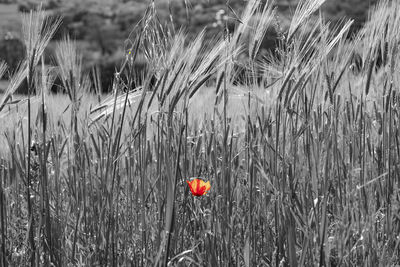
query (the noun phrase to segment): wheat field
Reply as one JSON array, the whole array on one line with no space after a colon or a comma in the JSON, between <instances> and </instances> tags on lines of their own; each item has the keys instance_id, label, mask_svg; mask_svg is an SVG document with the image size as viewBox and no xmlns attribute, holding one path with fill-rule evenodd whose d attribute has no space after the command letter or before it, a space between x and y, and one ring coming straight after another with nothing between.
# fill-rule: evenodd
<instances>
[{"instance_id":1,"label":"wheat field","mask_svg":"<svg viewBox=\"0 0 400 267\"><path fill-rule=\"evenodd\" d=\"M102 95L94 79L83 71L81 57L73 40L67 37L57 45L55 63L50 69L42 61L44 51L62 19L48 19L40 9L22 17L22 29L26 50L26 58L12 77L0 101L0 266L350 266L400 266L400 99L399 95L400 81L400 2L383 0L370 11L369 20L357 34L350 36L351 19L331 26L318 11L325 0L302 0L295 11L288 29L280 33L279 46L267 56L260 56L260 43L269 27L276 27L276 15L273 1L249 0L242 14L238 14L234 32L225 31L211 40L205 40L203 31L194 39L188 39L184 30L174 30L158 21L154 5L150 4L140 23L134 26L127 42L126 57L114 74L111 94ZM211 183L211 191L202 197L192 196L186 181L198 176ZM134 63L139 53L145 55L150 68L139 87L136 82ZM49 90L57 76L61 79L64 94L52 95ZM29 95L14 95L23 79L27 79ZM7 65L0 63L0 76L6 72Z\"/></svg>"}]
</instances>

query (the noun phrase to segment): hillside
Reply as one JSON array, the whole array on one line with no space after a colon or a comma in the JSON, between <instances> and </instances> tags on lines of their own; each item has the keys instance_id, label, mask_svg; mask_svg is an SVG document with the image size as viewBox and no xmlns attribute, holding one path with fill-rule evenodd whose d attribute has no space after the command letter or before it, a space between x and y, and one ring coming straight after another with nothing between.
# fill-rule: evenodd
<instances>
[{"instance_id":1,"label":"hillside","mask_svg":"<svg viewBox=\"0 0 400 267\"><path fill-rule=\"evenodd\" d=\"M134 26L138 22L145 12L149 2L145 0L128 1L124 0L88 0L84 1L72 0L65 1L61 0L48 0L43 2L43 7L48 9L50 14L63 17L63 22L53 40L58 41L67 34L77 41L78 47L83 53L84 64L87 71L96 66L100 68L102 76L108 77L120 63L124 57L128 38ZM231 32L238 21L234 17L240 14L247 1L241 0L233 0L229 2L232 10L227 8L224 0L211 0L190 1L172 0L170 6L168 0L155 1L159 19L162 24L174 25L173 29L178 30L182 27L186 29L189 39L194 38L200 31L206 27L206 40L221 35L226 21ZM13 4L0 4L0 51L0 58L6 61L12 71L23 56L24 51L16 49L16 44L20 38L21 14L18 10L27 11L43 1L35 0L21 0L17 1L7 1ZM355 22L351 31L355 31L360 28L364 21L369 7L376 1L353 0L349 1L327 1L322 8L327 19L334 25L345 17L355 18ZM278 15L275 19L276 23L270 29L261 45L261 50L275 50L277 34L273 27L279 25L280 30L285 30L295 9L297 0L276 1ZM47 49L45 55L48 63L53 59L55 46L53 42ZM102 83L104 90L110 89L110 78L103 78ZM146 62L139 57L137 69L145 69ZM14 37L17 41L8 41ZM170 17L174 18L171 24Z\"/></svg>"}]
</instances>

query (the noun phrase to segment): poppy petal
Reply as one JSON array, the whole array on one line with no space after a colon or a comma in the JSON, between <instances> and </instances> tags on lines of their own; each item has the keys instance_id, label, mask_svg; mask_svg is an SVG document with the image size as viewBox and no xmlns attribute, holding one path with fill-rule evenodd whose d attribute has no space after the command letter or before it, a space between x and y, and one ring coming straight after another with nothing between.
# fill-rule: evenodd
<instances>
[{"instance_id":1,"label":"poppy petal","mask_svg":"<svg viewBox=\"0 0 400 267\"><path fill-rule=\"evenodd\" d=\"M187 181L188 184L193 196L201 196L206 194L210 189L210 183L209 181L205 182L202 180L197 178L191 181Z\"/></svg>"}]
</instances>

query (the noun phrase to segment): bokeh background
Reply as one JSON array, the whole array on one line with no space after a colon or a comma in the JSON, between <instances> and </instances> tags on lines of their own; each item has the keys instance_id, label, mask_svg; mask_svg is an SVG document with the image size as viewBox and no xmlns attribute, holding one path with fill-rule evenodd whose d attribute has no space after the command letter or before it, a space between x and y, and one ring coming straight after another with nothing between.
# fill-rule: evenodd
<instances>
[{"instance_id":1,"label":"bokeh background","mask_svg":"<svg viewBox=\"0 0 400 267\"><path fill-rule=\"evenodd\" d=\"M51 63L56 42L68 34L75 39L82 54L85 69L89 71L95 67L100 71L103 91L108 92L115 68L120 64L129 45L129 36L135 24L140 20L151 0L0 0L0 60L6 60L10 73L24 57L24 49L21 39L21 14L35 8L41 3L44 9L51 15L63 16L63 22L54 39L45 52L46 62ZM206 37L211 38L222 33L223 26L227 23L229 28L233 29L235 15L226 5L226 0L156 0L155 2L159 18L162 23L171 23L169 14L172 14L175 29L185 28L189 36L194 35L206 27ZM376 0L327 0L322 9L325 17L334 25L346 18L353 18L355 22L351 31L354 34L363 24L368 15L369 7L377 2ZM275 0L278 11L277 23L269 30L261 47L262 51L273 51L278 37L277 30L284 31L289 24L291 14L293 14L298 0ZM239 14L246 4L246 0L229 0L229 4L235 12ZM145 72L146 64L144 57L139 56L137 63L137 70ZM0 92L5 89L8 81L4 80L0 82ZM22 88L20 93L24 93Z\"/></svg>"}]
</instances>

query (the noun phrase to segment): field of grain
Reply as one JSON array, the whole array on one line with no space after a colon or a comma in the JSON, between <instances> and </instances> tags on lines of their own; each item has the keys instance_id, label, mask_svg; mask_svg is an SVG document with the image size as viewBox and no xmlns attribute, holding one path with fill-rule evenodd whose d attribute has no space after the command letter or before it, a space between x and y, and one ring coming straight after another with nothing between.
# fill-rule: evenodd
<instances>
[{"instance_id":1,"label":"field of grain","mask_svg":"<svg viewBox=\"0 0 400 267\"><path fill-rule=\"evenodd\" d=\"M45 48L60 21L52 20L49 24L41 11L33 12L22 20L27 57L10 81L0 100L0 266L369 266L398 266L400 262L400 108L399 85L400 2L383 0L372 9L369 20L356 36L347 36L352 20L333 26L316 14L325 0L301 0L294 14L289 29L281 34L279 47L268 57L259 56L259 42L269 27L274 26L275 10L272 1L249 0L242 14L237 14L235 31L204 41L204 31L194 39L188 39L186 33L159 24L155 9L150 5L141 22L133 28L125 58L113 77L113 89L110 95L101 95L96 81L82 71L82 63L74 41L67 38L57 44L54 69L45 67L41 60ZM186 181L199 177L211 183L211 191L200 197L193 196ZM150 66L148 74L138 86L133 66L139 52L144 54ZM65 94L53 95L48 91L56 75L60 77ZM26 77L30 95L20 96L13 94ZM0 77L6 70L5 64L0 64Z\"/></svg>"}]
</instances>

